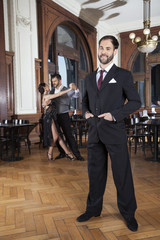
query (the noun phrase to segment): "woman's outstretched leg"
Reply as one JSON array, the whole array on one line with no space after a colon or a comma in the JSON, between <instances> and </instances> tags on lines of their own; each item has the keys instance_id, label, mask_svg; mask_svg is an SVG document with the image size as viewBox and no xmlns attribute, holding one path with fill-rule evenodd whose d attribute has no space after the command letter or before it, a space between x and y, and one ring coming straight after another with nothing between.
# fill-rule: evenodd
<instances>
[{"instance_id":1,"label":"woman's outstretched leg","mask_svg":"<svg viewBox=\"0 0 160 240\"><path fill-rule=\"evenodd\" d=\"M53 161L53 146L50 146L47 153L48 160Z\"/></svg>"},{"instance_id":2,"label":"woman's outstretched leg","mask_svg":"<svg viewBox=\"0 0 160 240\"><path fill-rule=\"evenodd\" d=\"M52 121L52 123L51 127L53 139L52 150L52 156L53 154L53 148L57 140L58 140L59 143L61 147L62 147L66 154L66 158L67 157L72 160L74 160L74 159L73 155L72 155L62 139L59 135L54 121Z\"/></svg>"},{"instance_id":3,"label":"woman's outstretched leg","mask_svg":"<svg viewBox=\"0 0 160 240\"><path fill-rule=\"evenodd\" d=\"M59 135L58 137L58 141L63 150L65 151L66 157L73 161L74 159L73 155L72 154L69 150L65 144L63 140Z\"/></svg>"},{"instance_id":4,"label":"woman's outstretched leg","mask_svg":"<svg viewBox=\"0 0 160 240\"><path fill-rule=\"evenodd\" d=\"M58 134L54 121L52 121L51 126L52 137L52 141L51 146L49 146L47 154L48 160L54 161L53 160L53 150L55 143L56 142L58 138Z\"/></svg>"}]
</instances>

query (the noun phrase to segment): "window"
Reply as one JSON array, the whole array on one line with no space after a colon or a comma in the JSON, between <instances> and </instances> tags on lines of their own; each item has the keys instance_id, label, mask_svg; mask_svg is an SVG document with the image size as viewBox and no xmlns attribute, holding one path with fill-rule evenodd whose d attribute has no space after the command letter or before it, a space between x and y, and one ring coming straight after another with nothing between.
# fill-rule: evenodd
<instances>
[{"instance_id":1,"label":"window","mask_svg":"<svg viewBox=\"0 0 160 240\"><path fill-rule=\"evenodd\" d=\"M157 101L160 101L160 53L159 55L160 49L160 45L159 43L155 51L148 55L147 63L145 58L145 54L139 52L134 62L132 69L133 76L135 84L140 96L141 102L142 103L141 107L147 107L145 106L154 107L159 105ZM147 64L146 72L145 70L145 64Z\"/></svg>"},{"instance_id":2,"label":"window","mask_svg":"<svg viewBox=\"0 0 160 240\"><path fill-rule=\"evenodd\" d=\"M139 53L136 58L133 66L133 73L141 72L145 72L145 54L141 53Z\"/></svg>"},{"instance_id":3,"label":"window","mask_svg":"<svg viewBox=\"0 0 160 240\"><path fill-rule=\"evenodd\" d=\"M143 81L139 81L135 82L135 85L138 91L140 97L141 103L141 107L145 107L145 82Z\"/></svg>"},{"instance_id":4,"label":"window","mask_svg":"<svg viewBox=\"0 0 160 240\"><path fill-rule=\"evenodd\" d=\"M62 56L58 56L58 62L59 70L59 74L60 74L62 78L62 82L64 86L69 86L70 83L75 83L77 85L76 79L76 75L75 75L77 71L76 70L76 61L73 60ZM77 99L73 98L71 98L70 103L70 109L73 110L77 108Z\"/></svg>"},{"instance_id":5,"label":"window","mask_svg":"<svg viewBox=\"0 0 160 240\"><path fill-rule=\"evenodd\" d=\"M81 102L84 90L83 85L84 87L84 80L86 76L92 69L92 59L88 45L84 37L81 32L73 23L65 22L57 27L53 33L49 43L48 61L49 81L49 85L52 86L51 79L51 75L56 72L60 74L62 78L62 84L68 88L71 82L75 83L79 89L81 94L81 98L75 99L76 98L71 99L70 106L71 110L77 109L81 109Z\"/></svg>"},{"instance_id":6,"label":"window","mask_svg":"<svg viewBox=\"0 0 160 240\"><path fill-rule=\"evenodd\" d=\"M84 71L87 71L87 66L85 53L82 45L80 45L80 69Z\"/></svg>"},{"instance_id":7,"label":"window","mask_svg":"<svg viewBox=\"0 0 160 240\"><path fill-rule=\"evenodd\" d=\"M134 81L136 87L139 93L141 101L141 107L144 107L145 105L145 55L142 53L138 53L138 54L134 62L132 70Z\"/></svg>"},{"instance_id":8,"label":"window","mask_svg":"<svg viewBox=\"0 0 160 240\"><path fill-rule=\"evenodd\" d=\"M155 50L150 54L153 54L160 53L160 36L158 40L159 41L157 46Z\"/></svg>"},{"instance_id":9,"label":"window","mask_svg":"<svg viewBox=\"0 0 160 240\"><path fill-rule=\"evenodd\" d=\"M57 29L57 33L58 43L59 43L72 48L76 48L76 36L73 31L68 28L69 27L64 26L60 25L62 26L58 26Z\"/></svg>"},{"instance_id":10,"label":"window","mask_svg":"<svg viewBox=\"0 0 160 240\"><path fill-rule=\"evenodd\" d=\"M155 53L157 57L156 64L151 64L150 67L151 65L151 106L160 106L160 54L159 56L160 52L160 42L159 42L157 47L151 54L151 58L155 56L154 55ZM155 63L155 59L153 60L154 62ZM160 37L158 40L160 41Z\"/></svg>"},{"instance_id":11,"label":"window","mask_svg":"<svg viewBox=\"0 0 160 240\"><path fill-rule=\"evenodd\" d=\"M151 106L153 106L157 105L157 101L160 101L160 64L155 64L157 65L151 65Z\"/></svg>"},{"instance_id":12,"label":"window","mask_svg":"<svg viewBox=\"0 0 160 240\"><path fill-rule=\"evenodd\" d=\"M49 47L48 60L48 62L53 62L53 35L51 39L50 38Z\"/></svg>"}]
</instances>

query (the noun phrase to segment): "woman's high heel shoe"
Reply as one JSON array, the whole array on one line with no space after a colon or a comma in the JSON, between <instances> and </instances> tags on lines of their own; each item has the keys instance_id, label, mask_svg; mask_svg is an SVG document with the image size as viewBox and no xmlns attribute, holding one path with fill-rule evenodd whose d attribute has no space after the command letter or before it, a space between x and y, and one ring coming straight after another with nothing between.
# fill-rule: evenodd
<instances>
[{"instance_id":1,"label":"woman's high heel shoe","mask_svg":"<svg viewBox=\"0 0 160 240\"><path fill-rule=\"evenodd\" d=\"M75 159L72 155L71 153L67 154L66 153L66 157L72 161L76 160Z\"/></svg>"},{"instance_id":2,"label":"woman's high heel shoe","mask_svg":"<svg viewBox=\"0 0 160 240\"><path fill-rule=\"evenodd\" d=\"M47 152L47 154L48 160L53 161L53 158L51 154Z\"/></svg>"}]
</instances>

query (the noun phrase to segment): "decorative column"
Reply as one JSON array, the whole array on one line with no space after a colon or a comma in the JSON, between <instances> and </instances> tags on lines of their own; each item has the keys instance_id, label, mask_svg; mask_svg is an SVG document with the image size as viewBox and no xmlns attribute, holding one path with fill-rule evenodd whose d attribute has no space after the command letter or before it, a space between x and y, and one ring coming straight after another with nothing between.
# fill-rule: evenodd
<instances>
[{"instance_id":1,"label":"decorative column","mask_svg":"<svg viewBox=\"0 0 160 240\"><path fill-rule=\"evenodd\" d=\"M35 58L38 58L37 28L36 5L36 0L11 0L7 1L8 7L8 29L9 43L9 47L8 51L12 51L15 53L14 58L13 68L14 72L14 87L15 113L16 115L27 114L33 114L37 112L36 105L36 99L37 91L35 81Z\"/></svg>"}]
</instances>

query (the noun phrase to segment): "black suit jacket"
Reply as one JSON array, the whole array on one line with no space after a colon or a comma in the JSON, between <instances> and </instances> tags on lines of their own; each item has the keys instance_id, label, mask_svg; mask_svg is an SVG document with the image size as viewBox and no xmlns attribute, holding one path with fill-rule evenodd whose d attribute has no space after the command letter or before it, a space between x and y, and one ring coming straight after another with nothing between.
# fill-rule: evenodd
<instances>
[{"instance_id":1,"label":"black suit jacket","mask_svg":"<svg viewBox=\"0 0 160 240\"><path fill-rule=\"evenodd\" d=\"M82 103L83 115L87 111L91 112L94 116L94 118L88 118L89 128L88 143L94 143L100 140L106 144L118 144L126 141L126 137L124 120L128 115L140 108L141 104L139 95L133 83L131 72L113 65L103 81L100 90L98 90L96 82L96 71L87 76L85 80L85 92ZM112 121L108 121L102 118L100 119L96 117L103 113L107 113L109 111L116 120L116 122Z\"/></svg>"}]
</instances>

